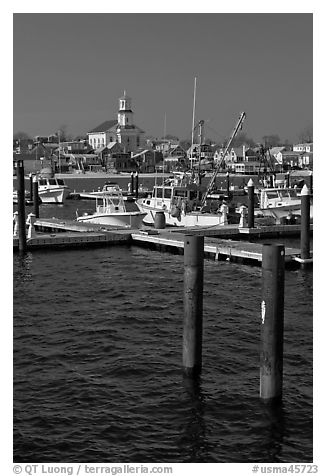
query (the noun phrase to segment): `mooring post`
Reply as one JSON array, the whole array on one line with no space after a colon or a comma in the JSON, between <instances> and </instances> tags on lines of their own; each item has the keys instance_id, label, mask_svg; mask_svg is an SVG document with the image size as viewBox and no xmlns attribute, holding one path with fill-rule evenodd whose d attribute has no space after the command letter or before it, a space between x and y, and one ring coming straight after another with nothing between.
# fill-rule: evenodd
<instances>
[{"instance_id":1,"label":"mooring post","mask_svg":"<svg viewBox=\"0 0 326 476\"><path fill-rule=\"evenodd\" d=\"M131 192L133 195L134 191L134 174L135 173L131 172Z\"/></svg>"},{"instance_id":2,"label":"mooring post","mask_svg":"<svg viewBox=\"0 0 326 476\"><path fill-rule=\"evenodd\" d=\"M183 331L183 369L185 374L190 377L195 377L200 374L202 366L202 324L203 316L203 282L204 260L204 236L194 235L185 235L184 240L184 308Z\"/></svg>"},{"instance_id":3,"label":"mooring post","mask_svg":"<svg viewBox=\"0 0 326 476\"><path fill-rule=\"evenodd\" d=\"M307 186L304 185L301 192L301 259L305 260L310 258L310 192Z\"/></svg>"},{"instance_id":4,"label":"mooring post","mask_svg":"<svg viewBox=\"0 0 326 476\"><path fill-rule=\"evenodd\" d=\"M289 188L290 188L290 174L289 170L286 174L286 187Z\"/></svg>"},{"instance_id":5,"label":"mooring post","mask_svg":"<svg viewBox=\"0 0 326 476\"><path fill-rule=\"evenodd\" d=\"M249 179L247 186L248 188L248 228L254 228L254 183L252 179Z\"/></svg>"},{"instance_id":6,"label":"mooring post","mask_svg":"<svg viewBox=\"0 0 326 476\"><path fill-rule=\"evenodd\" d=\"M138 190L139 186L138 181L138 171L136 171L135 178L135 198L138 199Z\"/></svg>"},{"instance_id":7,"label":"mooring post","mask_svg":"<svg viewBox=\"0 0 326 476\"><path fill-rule=\"evenodd\" d=\"M230 189L230 179L229 172L227 172L226 175L226 184L227 196L229 199Z\"/></svg>"},{"instance_id":8,"label":"mooring post","mask_svg":"<svg viewBox=\"0 0 326 476\"><path fill-rule=\"evenodd\" d=\"M33 201L33 175L31 172L29 175L29 179L30 195L30 201Z\"/></svg>"},{"instance_id":9,"label":"mooring post","mask_svg":"<svg viewBox=\"0 0 326 476\"><path fill-rule=\"evenodd\" d=\"M19 252L26 252L26 231L25 208L25 192L24 173L24 169L23 160L19 160L17 163L17 187L18 209L18 224L19 246Z\"/></svg>"},{"instance_id":10,"label":"mooring post","mask_svg":"<svg viewBox=\"0 0 326 476\"><path fill-rule=\"evenodd\" d=\"M38 181L36 176L34 176L33 183L33 195L34 199L33 200L33 204L34 214L36 218L39 218L39 202L38 185Z\"/></svg>"},{"instance_id":11,"label":"mooring post","mask_svg":"<svg viewBox=\"0 0 326 476\"><path fill-rule=\"evenodd\" d=\"M284 245L272 244L263 245L262 258L262 291L261 314L261 331L260 354L260 398L266 403L279 401L282 397L283 369L283 340L284 318Z\"/></svg>"}]
</instances>

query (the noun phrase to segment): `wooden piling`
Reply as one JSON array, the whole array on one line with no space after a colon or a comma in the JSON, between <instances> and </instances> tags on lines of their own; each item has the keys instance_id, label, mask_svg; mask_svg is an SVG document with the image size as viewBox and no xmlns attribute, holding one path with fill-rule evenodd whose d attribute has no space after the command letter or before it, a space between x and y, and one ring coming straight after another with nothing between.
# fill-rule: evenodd
<instances>
[{"instance_id":1,"label":"wooden piling","mask_svg":"<svg viewBox=\"0 0 326 476\"><path fill-rule=\"evenodd\" d=\"M134 191L134 174L135 173L131 172L131 192L133 195Z\"/></svg>"},{"instance_id":2,"label":"wooden piling","mask_svg":"<svg viewBox=\"0 0 326 476\"><path fill-rule=\"evenodd\" d=\"M138 199L138 193L139 183L138 183L139 181L138 172L136 172L135 177L135 198Z\"/></svg>"},{"instance_id":3,"label":"wooden piling","mask_svg":"<svg viewBox=\"0 0 326 476\"><path fill-rule=\"evenodd\" d=\"M226 175L226 185L227 195L229 199L230 193L230 179L229 172L227 172Z\"/></svg>"},{"instance_id":4,"label":"wooden piling","mask_svg":"<svg viewBox=\"0 0 326 476\"><path fill-rule=\"evenodd\" d=\"M24 168L23 161L19 160L17 163L17 187L18 209L18 224L19 228L18 232L19 240L19 252L26 252L26 235L25 202L25 191L24 172Z\"/></svg>"},{"instance_id":5,"label":"wooden piling","mask_svg":"<svg viewBox=\"0 0 326 476\"><path fill-rule=\"evenodd\" d=\"M29 175L29 180L30 196L30 201L33 201L33 175L31 172Z\"/></svg>"},{"instance_id":6,"label":"wooden piling","mask_svg":"<svg viewBox=\"0 0 326 476\"><path fill-rule=\"evenodd\" d=\"M190 377L195 377L200 374L202 366L202 336L203 292L204 249L204 236L198 235L185 235L184 240L184 308L183 331L183 369L185 374Z\"/></svg>"},{"instance_id":7,"label":"wooden piling","mask_svg":"<svg viewBox=\"0 0 326 476\"><path fill-rule=\"evenodd\" d=\"M39 218L39 200L38 187L38 183L36 175L33 180L33 195L34 199L33 201L34 215L37 217L35 218Z\"/></svg>"},{"instance_id":8,"label":"wooden piling","mask_svg":"<svg viewBox=\"0 0 326 476\"><path fill-rule=\"evenodd\" d=\"M301 259L305 260L310 258L310 192L307 186L304 185L301 192L301 235L300 239L301 243Z\"/></svg>"},{"instance_id":9,"label":"wooden piling","mask_svg":"<svg viewBox=\"0 0 326 476\"><path fill-rule=\"evenodd\" d=\"M289 170L286 174L286 187L289 188L290 186L290 174Z\"/></svg>"},{"instance_id":10,"label":"wooden piling","mask_svg":"<svg viewBox=\"0 0 326 476\"><path fill-rule=\"evenodd\" d=\"M251 178L248 182L248 228L254 228L254 183L252 179Z\"/></svg>"},{"instance_id":11,"label":"wooden piling","mask_svg":"<svg viewBox=\"0 0 326 476\"><path fill-rule=\"evenodd\" d=\"M284 260L285 254L284 245L275 245L268 244L263 245L262 264L262 291L261 314L261 331L260 354L260 397L264 402L269 403L278 402L282 397L283 371L283 340L284 318Z\"/></svg>"}]
</instances>

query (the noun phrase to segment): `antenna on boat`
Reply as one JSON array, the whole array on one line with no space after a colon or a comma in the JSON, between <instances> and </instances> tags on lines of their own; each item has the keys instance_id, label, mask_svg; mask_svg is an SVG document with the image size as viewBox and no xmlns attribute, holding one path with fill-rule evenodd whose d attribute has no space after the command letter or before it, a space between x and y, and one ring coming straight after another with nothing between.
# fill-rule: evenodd
<instances>
[{"instance_id":1,"label":"antenna on boat","mask_svg":"<svg viewBox=\"0 0 326 476\"><path fill-rule=\"evenodd\" d=\"M191 154L190 158L191 164L191 170L193 167L193 149L194 137L195 119L195 114L196 96L196 87L197 79L195 76L194 81L194 86L193 105L192 126L191 145Z\"/></svg>"}]
</instances>

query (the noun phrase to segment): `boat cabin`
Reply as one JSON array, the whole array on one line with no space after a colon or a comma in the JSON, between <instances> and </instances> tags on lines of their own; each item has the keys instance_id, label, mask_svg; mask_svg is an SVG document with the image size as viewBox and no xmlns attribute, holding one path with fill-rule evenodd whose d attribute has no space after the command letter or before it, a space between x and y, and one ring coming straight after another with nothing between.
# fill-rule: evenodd
<instances>
[{"instance_id":1,"label":"boat cabin","mask_svg":"<svg viewBox=\"0 0 326 476\"><path fill-rule=\"evenodd\" d=\"M300 198L297 194L295 189L287 188L274 188L272 189L262 189L260 193L260 207L263 208L279 207L290 204L294 202L300 202Z\"/></svg>"},{"instance_id":2,"label":"boat cabin","mask_svg":"<svg viewBox=\"0 0 326 476\"><path fill-rule=\"evenodd\" d=\"M64 187L65 185L65 183L63 179L57 178L39 178L38 181L39 186L43 186L48 187L48 186L55 187Z\"/></svg>"},{"instance_id":3,"label":"boat cabin","mask_svg":"<svg viewBox=\"0 0 326 476\"><path fill-rule=\"evenodd\" d=\"M126 208L124 203L122 191L118 184L109 183L111 184L105 184L102 191L103 192L101 196L96 198L96 209L97 213L107 214L121 212L125 212Z\"/></svg>"}]
</instances>

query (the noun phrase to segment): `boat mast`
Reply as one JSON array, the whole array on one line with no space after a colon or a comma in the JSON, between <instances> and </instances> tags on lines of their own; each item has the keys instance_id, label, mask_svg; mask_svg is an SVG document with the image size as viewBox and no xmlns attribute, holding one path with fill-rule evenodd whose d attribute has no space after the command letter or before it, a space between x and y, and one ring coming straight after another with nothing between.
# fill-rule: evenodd
<instances>
[{"instance_id":1,"label":"boat mast","mask_svg":"<svg viewBox=\"0 0 326 476\"><path fill-rule=\"evenodd\" d=\"M201 182L201 155L202 137L202 131L204 123L203 119L202 121L201 119L199 122L199 142L198 153L199 157L198 166L198 183L200 186Z\"/></svg>"},{"instance_id":2,"label":"boat mast","mask_svg":"<svg viewBox=\"0 0 326 476\"><path fill-rule=\"evenodd\" d=\"M165 179L164 181L165 163L165 152L163 152L163 167L162 184L162 198L164 201L164 185ZM166 135L166 112L164 115L164 123L163 140L164 145L165 147Z\"/></svg>"},{"instance_id":3,"label":"boat mast","mask_svg":"<svg viewBox=\"0 0 326 476\"><path fill-rule=\"evenodd\" d=\"M193 105L192 126L191 145L191 154L190 158L191 164L191 170L193 167L193 149L194 137L195 119L195 114L196 96L196 85L197 79L195 76L194 82L194 86Z\"/></svg>"},{"instance_id":4,"label":"boat mast","mask_svg":"<svg viewBox=\"0 0 326 476\"><path fill-rule=\"evenodd\" d=\"M61 173L61 163L60 148L60 129L58 132L58 141L59 149L58 153L59 155L58 154L59 166L59 173Z\"/></svg>"},{"instance_id":5,"label":"boat mast","mask_svg":"<svg viewBox=\"0 0 326 476\"><path fill-rule=\"evenodd\" d=\"M242 112L236 125L234 129L222 154L222 157L219 165L216 169L208 185L205 193L202 198L202 206L203 206L207 197L207 196L211 190L215 181L215 179L219 171L220 167L224 164L225 158L233 141L239 130L241 130L244 121L246 116L246 112Z\"/></svg>"}]
</instances>

